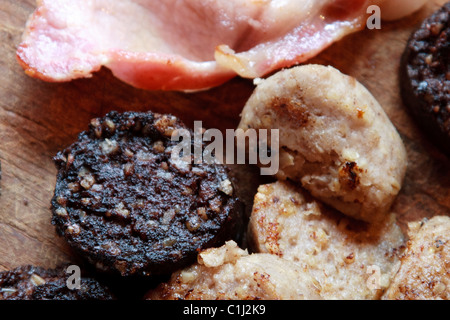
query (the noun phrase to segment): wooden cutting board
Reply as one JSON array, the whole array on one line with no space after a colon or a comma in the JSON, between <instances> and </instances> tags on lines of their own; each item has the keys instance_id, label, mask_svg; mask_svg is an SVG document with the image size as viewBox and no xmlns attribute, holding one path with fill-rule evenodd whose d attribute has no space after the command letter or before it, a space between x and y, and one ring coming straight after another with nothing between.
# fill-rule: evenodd
<instances>
[{"instance_id":1,"label":"wooden cutting board","mask_svg":"<svg viewBox=\"0 0 450 320\"><path fill-rule=\"evenodd\" d=\"M80 132L86 129L91 118L101 116L112 110L154 111L174 114L191 126L194 120L202 120L205 128L234 129L238 125L240 112L254 88L252 81L238 78L212 90L191 94L172 92L146 91L135 89L114 78L108 70L104 69L91 78L60 84L48 83L27 77L15 59L15 48L19 43L28 16L35 8L35 0L0 0L0 158L2 171L0 205L0 271L26 264L54 267L63 262L72 261L73 255L64 241L57 236L51 222L50 201L54 188L56 173L52 158L60 150L71 144ZM409 35L423 19L445 2L444 0L430 0L426 8L410 17L393 23L383 22L381 30L367 30L351 35L331 47L311 62L331 65L354 77L364 84L380 102L403 138L409 155L409 165L404 185L393 207L401 223L440 214L450 215L450 161L429 144L419 131L407 112L399 96L398 75L399 61ZM236 171L248 210L258 184L263 182L255 168L239 166Z\"/></svg>"}]
</instances>

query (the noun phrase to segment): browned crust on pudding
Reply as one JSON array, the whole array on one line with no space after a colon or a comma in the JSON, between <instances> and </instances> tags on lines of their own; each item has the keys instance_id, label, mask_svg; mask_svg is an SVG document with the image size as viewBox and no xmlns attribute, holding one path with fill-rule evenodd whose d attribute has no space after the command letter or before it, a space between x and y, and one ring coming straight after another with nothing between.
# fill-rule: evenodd
<instances>
[{"instance_id":1,"label":"browned crust on pudding","mask_svg":"<svg viewBox=\"0 0 450 320\"><path fill-rule=\"evenodd\" d=\"M384 298L384 299L407 300L450 300L450 217L446 216L436 216L428 220L409 223L409 232L410 239L404 257L402 257L401 266Z\"/></svg>"},{"instance_id":2,"label":"browned crust on pudding","mask_svg":"<svg viewBox=\"0 0 450 320\"><path fill-rule=\"evenodd\" d=\"M288 179L298 182L316 198L343 213L354 218L372 223L384 220L389 213L391 206L402 186L406 171L408 158L402 139L382 107L371 93L355 79L330 66L309 64L287 69L260 81L242 111L239 128L245 131L249 129L258 129L278 130L279 138L278 145L273 147L279 151L279 169L274 175L282 181Z\"/></svg>"}]
</instances>

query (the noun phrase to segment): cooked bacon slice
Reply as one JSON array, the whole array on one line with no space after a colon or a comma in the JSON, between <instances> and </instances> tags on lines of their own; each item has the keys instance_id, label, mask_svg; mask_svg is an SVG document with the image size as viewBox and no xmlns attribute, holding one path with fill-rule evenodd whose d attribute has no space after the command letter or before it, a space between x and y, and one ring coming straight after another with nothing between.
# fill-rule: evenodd
<instances>
[{"instance_id":1,"label":"cooked bacon slice","mask_svg":"<svg viewBox=\"0 0 450 320\"><path fill-rule=\"evenodd\" d=\"M103 66L107 67L120 79L136 87L147 89L178 90L199 90L219 85L237 75L248 78L262 77L277 69L303 62L346 35L364 27L367 7L375 0L229 0L225 1L211 0L167 0L163 1L147 0L37 0L38 7L28 20L22 43L18 46L17 57L27 74L47 81L60 82L89 76Z\"/></svg>"}]
</instances>

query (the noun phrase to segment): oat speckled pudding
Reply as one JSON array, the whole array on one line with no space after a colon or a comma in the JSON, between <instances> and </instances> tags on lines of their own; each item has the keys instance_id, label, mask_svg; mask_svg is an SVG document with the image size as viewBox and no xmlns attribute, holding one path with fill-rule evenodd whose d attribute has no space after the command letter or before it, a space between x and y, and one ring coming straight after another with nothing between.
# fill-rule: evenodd
<instances>
[{"instance_id":1,"label":"oat speckled pudding","mask_svg":"<svg viewBox=\"0 0 450 320\"><path fill-rule=\"evenodd\" d=\"M0 272L0 300L114 300L115 298L107 286L102 284L92 277L87 277L83 276L80 280L80 287L73 290L69 289L66 283L69 277L63 266L53 269L47 269L35 266L25 265L8 271Z\"/></svg>"},{"instance_id":2,"label":"oat speckled pudding","mask_svg":"<svg viewBox=\"0 0 450 320\"><path fill-rule=\"evenodd\" d=\"M448 155L450 155L450 71L449 67L450 47L450 2L447 3L422 22L419 28L411 35L402 58L400 77L402 98L418 124L429 137L432 142Z\"/></svg>"},{"instance_id":3,"label":"oat speckled pudding","mask_svg":"<svg viewBox=\"0 0 450 320\"><path fill-rule=\"evenodd\" d=\"M134 275L167 274L194 261L199 250L218 245L239 235L241 223L241 203L234 194L233 185L223 164L190 164L171 160L171 151L179 142L170 140L174 130L187 129L176 117L168 115L128 112L121 114L112 111L104 117L91 120L88 131L82 132L76 142L55 157L58 174L54 196L52 200L53 222L57 230L78 253L100 269L125 276Z\"/></svg>"}]
</instances>

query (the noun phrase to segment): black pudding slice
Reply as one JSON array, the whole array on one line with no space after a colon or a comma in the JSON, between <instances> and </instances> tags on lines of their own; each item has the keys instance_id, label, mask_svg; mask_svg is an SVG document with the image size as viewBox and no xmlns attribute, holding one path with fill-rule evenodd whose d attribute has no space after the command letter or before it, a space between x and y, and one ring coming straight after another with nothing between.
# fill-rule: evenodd
<instances>
[{"instance_id":1,"label":"black pudding slice","mask_svg":"<svg viewBox=\"0 0 450 320\"><path fill-rule=\"evenodd\" d=\"M403 100L410 110L415 120L436 146L440 147L443 152L450 156L450 37L450 1L424 21L418 29L411 35L402 58L400 77L401 81L401 88Z\"/></svg>"},{"instance_id":2,"label":"black pudding slice","mask_svg":"<svg viewBox=\"0 0 450 320\"><path fill-rule=\"evenodd\" d=\"M191 132L191 147L194 143L193 133L185 127L181 121L174 116L161 114L128 112L124 113L111 112L102 118L92 119L88 130L80 134L77 141L54 158L58 171L55 192L52 202L53 223L58 231L76 251L99 269L125 276L134 275L168 274L195 261L199 250L220 245L227 240L238 238L241 229L241 204L236 196L226 166L219 164L193 163L172 161L171 152L180 143L171 139L173 131L184 129Z\"/></svg>"},{"instance_id":3,"label":"black pudding slice","mask_svg":"<svg viewBox=\"0 0 450 320\"><path fill-rule=\"evenodd\" d=\"M0 272L0 300L111 300L115 299L108 288L93 278L81 276L80 281L80 287L71 288L67 285L67 281L72 282L69 278L72 273L66 273L66 269L62 267L54 269L47 269L29 265L16 268L8 271Z\"/></svg>"}]
</instances>

